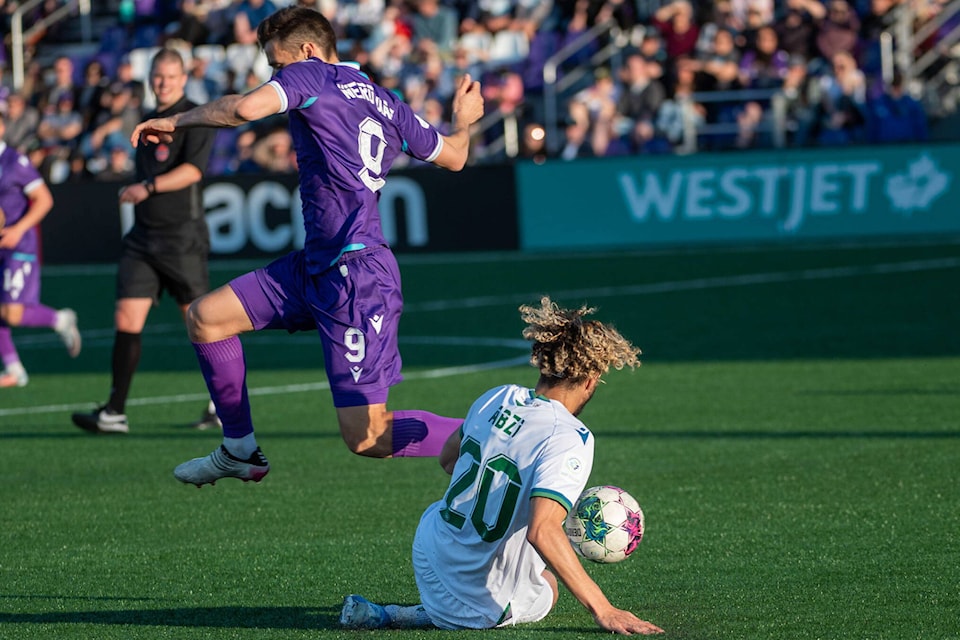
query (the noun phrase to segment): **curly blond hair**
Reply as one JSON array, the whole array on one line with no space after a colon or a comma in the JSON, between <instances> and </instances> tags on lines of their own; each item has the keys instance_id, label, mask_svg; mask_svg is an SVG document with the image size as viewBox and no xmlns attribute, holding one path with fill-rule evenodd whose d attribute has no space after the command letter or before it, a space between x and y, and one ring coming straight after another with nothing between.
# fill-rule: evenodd
<instances>
[{"instance_id":1,"label":"curly blond hair","mask_svg":"<svg viewBox=\"0 0 960 640\"><path fill-rule=\"evenodd\" d=\"M637 356L642 352L627 340L613 327L595 320L584 320L585 316L594 313L596 309L583 306L576 310L562 309L547 296L542 296L539 307L524 305L519 308L522 320L528 324L522 334L525 339L533 341L530 363L538 368L542 377L577 382L589 377L603 375L612 367L619 370L627 366L634 368L641 365Z\"/></svg>"}]
</instances>

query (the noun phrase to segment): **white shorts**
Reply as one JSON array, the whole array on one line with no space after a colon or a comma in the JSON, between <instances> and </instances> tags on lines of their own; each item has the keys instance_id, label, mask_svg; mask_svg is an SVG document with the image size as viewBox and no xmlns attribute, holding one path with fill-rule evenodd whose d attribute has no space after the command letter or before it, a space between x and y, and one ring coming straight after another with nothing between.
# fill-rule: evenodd
<instances>
[{"instance_id":1,"label":"white shorts","mask_svg":"<svg viewBox=\"0 0 960 640\"><path fill-rule=\"evenodd\" d=\"M483 611L474 604L467 603L449 591L440 580L430 563L424 550L420 548L415 539L413 547L413 564L416 581L424 608L435 625L442 629L454 630L467 629L488 629L541 620L549 613L553 605L553 588L542 575L537 575L538 583L529 585L522 599L515 598L505 609Z\"/></svg>"}]
</instances>

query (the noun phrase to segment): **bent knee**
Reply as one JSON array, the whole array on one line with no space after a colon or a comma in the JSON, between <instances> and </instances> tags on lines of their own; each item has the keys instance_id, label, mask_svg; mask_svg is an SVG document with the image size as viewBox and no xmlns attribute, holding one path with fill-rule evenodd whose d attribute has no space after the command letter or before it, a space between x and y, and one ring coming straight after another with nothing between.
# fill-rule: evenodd
<instances>
[{"instance_id":1,"label":"bent knee","mask_svg":"<svg viewBox=\"0 0 960 640\"><path fill-rule=\"evenodd\" d=\"M209 305L202 297L190 303L185 313L185 322L189 338L193 342L213 342L222 338L219 326L212 321Z\"/></svg>"}]
</instances>

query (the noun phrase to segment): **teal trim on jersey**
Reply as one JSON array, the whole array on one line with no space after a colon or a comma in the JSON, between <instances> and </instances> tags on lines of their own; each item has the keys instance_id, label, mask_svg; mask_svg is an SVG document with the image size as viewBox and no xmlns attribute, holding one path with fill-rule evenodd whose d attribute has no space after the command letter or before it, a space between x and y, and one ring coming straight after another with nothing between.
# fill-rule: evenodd
<instances>
[{"instance_id":1,"label":"teal trim on jersey","mask_svg":"<svg viewBox=\"0 0 960 640\"><path fill-rule=\"evenodd\" d=\"M561 504L565 509L569 513L573 506L571 502L561 493L547 489L542 489L534 488L531 492L531 498L536 497L541 497L551 499Z\"/></svg>"},{"instance_id":2,"label":"teal trim on jersey","mask_svg":"<svg viewBox=\"0 0 960 640\"><path fill-rule=\"evenodd\" d=\"M23 262L34 262L37 260L37 256L35 254L31 254L20 252L14 252L11 257L15 260Z\"/></svg>"},{"instance_id":3,"label":"teal trim on jersey","mask_svg":"<svg viewBox=\"0 0 960 640\"><path fill-rule=\"evenodd\" d=\"M507 606L503 611L500 617L495 624L495 626L498 626L512 618L511 604L509 602Z\"/></svg>"},{"instance_id":4,"label":"teal trim on jersey","mask_svg":"<svg viewBox=\"0 0 960 640\"><path fill-rule=\"evenodd\" d=\"M362 243L355 243L347 245L343 248L335 258L331 261L330 266L332 266L346 253L353 251L360 250L366 248L366 245Z\"/></svg>"},{"instance_id":5,"label":"teal trim on jersey","mask_svg":"<svg viewBox=\"0 0 960 640\"><path fill-rule=\"evenodd\" d=\"M406 153L408 148L408 144L406 140L403 140L401 150L402 152Z\"/></svg>"},{"instance_id":6,"label":"teal trim on jersey","mask_svg":"<svg viewBox=\"0 0 960 640\"><path fill-rule=\"evenodd\" d=\"M304 103L297 109L304 109L309 107L313 104L318 100L318 96L313 96L304 101Z\"/></svg>"}]
</instances>

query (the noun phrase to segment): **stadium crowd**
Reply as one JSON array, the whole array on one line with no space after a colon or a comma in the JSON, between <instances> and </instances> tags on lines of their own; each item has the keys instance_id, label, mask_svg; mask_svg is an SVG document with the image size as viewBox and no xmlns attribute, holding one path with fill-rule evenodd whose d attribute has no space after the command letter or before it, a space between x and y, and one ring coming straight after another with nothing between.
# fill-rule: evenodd
<instances>
[{"instance_id":1,"label":"stadium crowd","mask_svg":"<svg viewBox=\"0 0 960 640\"><path fill-rule=\"evenodd\" d=\"M898 73L887 83L881 78L880 33L893 31L898 5L909 1L920 22L935 16L946 0L476 0L117 0L117 24L99 35L100 49L95 55L57 57L50 65L30 64L22 89L0 88L0 105L10 116L6 142L24 151L52 183L81 179L122 180L133 173L129 133L151 105L146 63L159 46L176 47L190 63L187 97L202 104L229 92L245 92L269 78L270 70L256 46L256 24L279 7L297 3L325 13L338 30L342 58L355 60L379 83L398 92L427 122L444 122L457 77L467 71L482 82L487 111L516 116L521 128L520 155L541 161L551 155L564 159L644 153L671 153L683 144L690 122L729 125L718 133L699 137L698 148L751 148L771 145L772 95L780 95L789 146L915 141L927 138L927 116ZM612 21L629 44L564 94L556 128L564 139L549 151L544 138L543 70L546 59L595 26ZM218 132L209 175L294 171L297 163L282 116L255 127ZM604 32L566 61L560 73L587 63L611 36ZM481 160L505 160L505 154L484 147L503 128L491 127L476 147ZM705 92L732 92L755 89L754 99L693 100ZM8 22L17 1L0 0L0 15ZM47 0L36 11L52 12L60 0Z\"/></svg>"}]
</instances>

